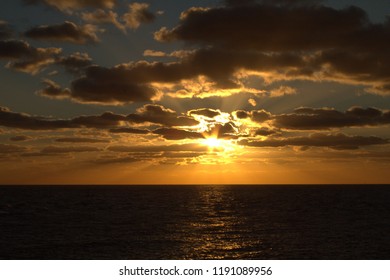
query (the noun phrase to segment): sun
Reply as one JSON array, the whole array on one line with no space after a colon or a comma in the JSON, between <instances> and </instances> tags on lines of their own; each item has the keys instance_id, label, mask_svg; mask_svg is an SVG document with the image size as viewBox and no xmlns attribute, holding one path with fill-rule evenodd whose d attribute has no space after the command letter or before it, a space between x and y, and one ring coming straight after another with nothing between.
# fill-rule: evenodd
<instances>
[{"instance_id":1,"label":"sun","mask_svg":"<svg viewBox=\"0 0 390 280\"><path fill-rule=\"evenodd\" d=\"M218 148L222 146L222 141L217 138L209 137L211 138L207 138L203 140L203 143L210 148Z\"/></svg>"}]
</instances>

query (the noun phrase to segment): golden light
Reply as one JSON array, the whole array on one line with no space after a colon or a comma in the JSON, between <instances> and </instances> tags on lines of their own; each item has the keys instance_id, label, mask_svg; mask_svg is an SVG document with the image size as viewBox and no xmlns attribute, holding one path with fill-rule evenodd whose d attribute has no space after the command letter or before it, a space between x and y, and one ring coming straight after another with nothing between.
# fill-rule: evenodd
<instances>
[{"instance_id":1,"label":"golden light","mask_svg":"<svg viewBox=\"0 0 390 280\"><path fill-rule=\"evenodd\" d=\"M232 140L222 139L217 138L217 137L212 136L201 140L201 144L206 146L213 152L217 152L219 156L224 156L226 157L230 155L230 153L233 153L239 149L239 145L238 147Z\"/></svg>"},{"instance_id":2,"label":"golden light","mask_svg":"<svg viewBox=\"0 0 390 280\"><path fill-rule=\"evenodd\" d=\"M218 148L222 146L222 141L219 139L212 137L208 138L207 138L203 140L203 144L209 147L210 148Z\"/></svg>"}]
</instances>

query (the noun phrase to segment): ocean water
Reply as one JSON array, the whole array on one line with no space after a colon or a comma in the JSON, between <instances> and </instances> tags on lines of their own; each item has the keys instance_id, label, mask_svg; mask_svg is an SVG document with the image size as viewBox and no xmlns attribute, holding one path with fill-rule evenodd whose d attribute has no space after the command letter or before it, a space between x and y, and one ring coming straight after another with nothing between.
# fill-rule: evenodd
<instances>
[{"instance_id":1,"label":"ocean water","mask_svg":"<svg viewBox=\"0 0 390 280\"><path fill-rule=\"evenodd\" d=\"M390 259L390 186L364 186L0 186L0 259L160 259L353 259Z\"/></svg>"}]
</instances>

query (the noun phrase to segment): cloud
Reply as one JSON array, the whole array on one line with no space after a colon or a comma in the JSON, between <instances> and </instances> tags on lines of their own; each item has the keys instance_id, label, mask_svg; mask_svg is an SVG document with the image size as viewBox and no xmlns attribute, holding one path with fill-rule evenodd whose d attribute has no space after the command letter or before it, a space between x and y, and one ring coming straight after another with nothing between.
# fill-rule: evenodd
<instances>
[{"instance_id":1,"label":"cloud","mask_svg":"<svg viewBox=\"0 0 390 280\"><path fill-rule=\"evenodd\" d=\"M144 56L155 57L163 57L167 56L167 54L161 51L147 50L145 50L143 54Z\"/></svg>"},{"instance_id":2,"label":"cloud","mask_svg":"<svg viewBox=\"0 0 390 280\"><path fill-rule=\"evenodd\" d=\"M24 135L18 135L10 137L10 139L8 140L16 142L21 142L26 141L32 139L31 137Z\"/></svg>"},{"instance_id":3,"label":"cloud","mask_svg":"<svg viewBox=\"0 0 390 280\"><path fill-rule=\"evenodd\" d=\"M284 138L268 138L265 140L249 140L245 139L239 141L240 146L241 145L253 147L282 147L287 146L310 147L328 147L334 149L356 149L362 146L381 145L389 144L389 140L373 136L368 137L360 136L349 136L341 133L337 134L328 134L316 133L309 136Z\"/></svg>"},{"instance_id":4,"label":"cloud","mask_svg":"<svg viewBox=\"0 0 390 280\"><path fill-rule=\"evenodd\" d=\"M250 113L243 110L236 110L238 111L234 111L232 114L235 118L240 119L246 119L250 117Z\"/></svg>"},{"instance_id":5,"label":"cloud","mask_svg":"<svg viewBox=\"0 0 390 280\"><path fill-rule=\"evenodd\" d=\"M209 153L203 152L164 152L161 156L161 157L170 158L178 158L176 159L185 158L196 158L207 154Z\"/></svg>"},{"instance_id":6,"label":"cloud","mask_svg":"<svg viewBox=\"0 0 390 280\"><path fill-rule=\"evenodd\" d=\"M311 108L301 108L297 109L291 114L284 114L273 116L273 124L277 127L286 129L303 130L315 130L348 127L378 126L383 125L390 124L390 112L373 108L352 107L343 113L334 109L326 108L315 109Z\"/></svg>"},{"instance_id":7,"label":"cloud","mask_svg":"<svg viewBox=\"0 0 390 280\"><path fill-rule=\"evenodd\" d=\"M113 145L115 146L110 146L106 149L109 151L122 153L147 152L181 152L179 151L186 152L207 152L209 148L203 145L191 143L187 143L189 144L183 144L161 145L155 145L125 146Z\"/></svg>"},{"instance_id":8,"label":"cloud","mask_svg":"<svg viewBox=\"0 0 390 280\"><path fill-rule=\"evenodd\" d=\"M116 27L124 32L126 32L126 28L123 24L118 21L118 14L112 11L106 11L102 9L98 9L92 12L85 12L81 14L82 19L87 22L97 24L105 24L109 23L115 25Z\"/></svg>"},{"instance_id":9,"label":"cloud","mask_svg":"<svg viewBox=\"0 0 390 280\"><path fill-rule=\"evenodd\" d=\"M107 11L102 9L98 9L94 11L90 12L85 12L80 15L84 21L96 24L105 24L109 23L115 25L119 29L124 32L126 32L126 28L133 29L137 29L141 24L146 23L150 23L154 21L156 17L156 14L152 13L149 9L150 4L134 2L128 5L129 11L119 18L118 14L112 11ZM161 15L161 12L156 13Z\"/></svg>"},{"instance_id":10,"label":"cloud","mask_svg":"<svg viewBox=\"0 0 390 280\"><path fill-rule=\"evenodd\" d=\"M270 91L270 97L279 97L283 96L292 95L297 93L297 90L294 88L286 86L281 86L278 88L274 89Z\"/></svg>"},{"instance_id":11,"label":"cloud","mask_svg":"<svg viewBox=\"0 0 390 280\"><path fill-rule=\"evenodd\" d=\"M43 148L40 153L43 154L66 154L71 153L90 152L97 152L102 150L96 147L84 146L71 146L67 147L53 146L49 146L44 148Z\"/></svg>"},{"instance_id":12,"label":"cloud","mask_svg":"<svg viewBox=\"0 0 390 280\"><path fill-rule=\"evenodd\" d=\"M162 33L156 35L161 41L179 40L209 44L230 49L265 51L288 51L319 50L329 47L357 47L343 36L351 37L351 35L360 36L355 32L366 32L375 26L367 24L367 16L363 10L355 7L338 10L326 6L306 7L291 7L268 5L255 5L248 7L219 7L211 9L190 9L184 13L178 26L170 30L165 29ZM380 40L382 44L387 44L383 38L372 38ZM273 35L271 40L264 40L269 34Z\"/></svg>"},{"instance_id":13,"label":"cloud","mask_svg":"<svg viewBox=\"0 0 390 280\"><path fill-rule=\"evenodd\" d=\"M204 132L205 138L209 138L209 137L221 139L234 139L238 138L238 131L234 124L230 122L224 124L218 123L212 124L208 129L208 130Z\"/></svg>"},{"instance_id":14,"label":"cloud","mask_svg":"<svg viewBox=\"0 0 390 280\"><path fill-rule=\"evenodd\" d=\"M150 131L145 129L141 129L125 127L120 127L122 128L114 128L109 130L110 133L121 134L121 133L126 134L149 134L150 132Z\"/></svg>"},{"instance_id":15,"label":"cloud","mask_svg":"<svg viewBox=\"0 0 390 280\"><path fill-rule=\"evenodd\" d=\"M277 132L268 128L264 127L263 128L257 129L255 132L255 136L268 136L272 135L277 134Z\"/></svg>"},{"instance_id":16,"label":"cloud","mask_svg":"<svg viewBox=\"0 0 390 280\"><path fill-rule=\"evenodd\" d=\"M295 109L293 113L290 113L275 115L264 110L256 110L248 112L247 111L239 110L232 113L235 118L240 119L249 119L254 122L260 124L267 122L268 124L280 129L301 130L326 130L334 128L354 127L377 126L386 125L390 124L390 110L382 110L375 108L363 108L355 105L344 112L341 112L331 108L313 108L303 107Z\"/></svg>"},{"instance_id":17,"label":"cloud","mask_svg":"<svg viewBox=\"0 0 390 280\"><path fill-rule=\"evenodd\" d=\"M224 1L227 6L249 6L259 4L278 6L299 6L316 5L324 1L322 0L226 0Z\"/></svg>"},{"instance_id":18,"label":"cloud","mask_svg":"<svg viewBox=\"0 0 390 280\"><path fill-rule=\"evenodd\" d=\"M131 122L138 123L143 123L147 122L159 124L167 126L194 126L200 123L199 122L190 117L184 116L180 116L174 111L170 109L165 108L160 105L156 105L148 104L136 110L136 114L129 114L126 119Z\"/></svg>"},{"instance_id":19,"label":"cloud","mask_svg":"<svg viewBox=\"0 0 390 280\"><path fill-rule=\"evenodd\" d=\"M122 127L122 123L150 123L159 124L167 126L194 126L198 124L198 122L190 117L180 116L174 111L166 108L160 105L153 105L149 104L137 109L136 113L133 113L126 116L112 113L113 112L106 112L100 115L84 116L80 116L69 119L56 119L37 116L33 116L26 114L13 112L4 107L0 107L0 126L31 130L53 130L69 128L89 128L114 129L112 133L130 132L129 127ZM140 134L147 131L137 129L133 131L134 133L139 132Z\"/></svg>"},{"instance_id":20,"label":"cloud","mask_svg":"<svg viewBox=\"0 0 390 280\"><path fill-rule=\"evenodd\" d=\"M125 23L126 27L133 29L137 29L142 23L150 23L154 21L156 17L153 13L149 11L149 4L146 3L142 3L134 2L129 5L129 12L123 15L123 20Z\"/></svg>"},{"instance_id":21,"label":"cloud","mask_svg":"<svg viewBox=\"0 0 390 280\"><path fill-rule=\"evenodd\" d=\"M80 116L69 120L70 124L74 126L80 127L99 128L108 128L120 125L122 123L121 122L125 121L125 116L112 113L113 112L106 112L102 114L97 116Z\"/></svg>"},{"instance_id":22,"label":"cloud","mask_svg":"<svg viewBox=\"0 0 390 280\"><path fill-rule=\"evenodd\" d=\"M2 144L0 142L0 154L5 154L18 153L25 152L27 149L28 148L16 145Z\"/></svg>"},{"instance_id":23,"label":"cloud","mask_svg":"<svg viewBox=\"0 0 390 280\"><path fill-rule=\"evenodd\" d=\"M201 139L205 137L200 133L191 131L190 131L172 128L161 128L153 131L154 134L157 134L168 140L174 140L193 139Z\"/></svg>"},{"instance_id":24,"label":"cloud","mask_svg":"<svg viewBox=\"0 0 390 280\"><path fill-rule=\"evenodd\" d=\"M5 59L17 59L23 57L29 57L36 56L39 50L35 48L30 46L27 42L15 40L9 40L7 41L0 41L0 58Z\"/></svg>"},{"instance_id":25,"label":"cloud","mask_svg":"<svg viewBox=\"0 0 390 280\"><path fill-rule=\"evenodd\" d=\"M159 99L161 94L160 94L159 90L147 83L135 80L140 77L139 72L134 78L132 75L134 71L126 66L121 65L113 68L107 68L96 66L91 66L86 69L85 76L75 80L72 82L70 91L68 97L77 102L83 103L110 104L126 104L136 102L145 102Z\"/></svg>"},{"instance_id":26,"label":"cloud","mask_svg":"<svg viewBox=\"0 0 390 280\"><path fill-rule=\"evenodd\" d=\"M43 83L45 86L45 88L37 92L37 94L50 98L58 99L62 99L67 97L70 94L69 89L62 89L60 85L51 80L47 79L45 79L44 78Z\"/></svg>"},{"instance_id":27,"label":"cloud","mask_svg":"<svg viewBox=\"0 0 390 280\"><path fill-rule=\"evenodd\" d=\"M256 3L256 0L226 0L224 1L227 6L241 6L252 5Z\"/></svg>"},{"instance_id":28,"label":"cloud","mask_svg":"<svg viewBox=\"0 0 390 280\"><path fill-rule=\"evenodd\" d=\"M121 105L136 102L158 101L165 91L171 96L178 97L182 96L184 90L186 95L202 97L207 96L227 96L242 92L258 93L258 90L246 88L239 79L235 76L236 72L243 68L255 71L268 71L275 68L284 69L291 69L304 63L302 58L288 54L270 54L248 53L241 54L227 50L202 49L189 52L181 53L180 62L151 62L141 61L122 64L109 68L93 65L86 68L84 76L73 81L70 87L70 91L67 97L78 103L92 103L106 105Z\"/></svg>"},{"instance_id":29,"label":"cloud","mask_svg":"<svg viewBox=\"0 0 390 280\"><path fill-rule=\"evenodd\" d=\"M67 137L63 138L59 138L55 139L56 142L67 143L109 143L110 141L106 139L87 138L80 137Z\"/></svg>"},{"instance_id":30,"label":"cloud","mask_svg":"<svg viewBox=\"0 0 390 280\"><path fill-rule=\"evenodd\" d=\"M37 55L12 62L9 62L6 66L7 68L18 71L28 73L33 75L36 74L46 67L55 63L55 57L60 54L62 50L57 48L48 48L46 49L37 49Z\"/></svg>"},{"instance_id":31,"label":"cloud","mask_svg":"<svg viewBox=\"0 0 390 280\"><path fill-rule=\"evenodd\" d=\"M247 112L243 110L238 110L233 112L233 116L234 116L238 119L250 119L255 122L260 123L266 122L272 118L272 114L262 109L260 110L254 110L250 112Z\"/></svg>"},{"instance_id":32,"label":"cloud","mask_svg":"<svg viewBox=\"0 0 390 280\"><path fill-rule=\"evenodd\" d=\"M7 22L5 21L0 20L0 40L3 40L8 39L12 36L13 32L11 28Z\"/></svg>"},{"instance_id":33,"label":"cloud","mask_svg":"<svg viewBox=\"0 0 390 280\"><path fill-rule=\"evenodd\" d=\"M270 113L264 110L256 110L251 112L251 118L253 121L261 123L266 121L270 119L271 115Z\"/></svg>"},{"instance_id":34,"label":"cloud","mask_svg":"<svg viewBox=\"0 0 390 280\"><path fill-rule=\"evenodd\" d=\"M312 1L276 1L262 1L258 3L251 1L251 5L233 5L204 9L192 8L184 12L178 25L171 29L163 28L154 34L157 40L167 42L178 40L197 46L202 45L203 49L214 50L216 58L229 52L232 59L222 60L222 65L216 64L209 69L220 69L220 80L229 80L232 74L239 69L243 69L252 74L257 74L270 82L280 80L288 80L301 79L318 81L323 80L334 81L349 84L367 86L366 92L381 94L390 94L390 83L388 79L390 72L390 56L387 51L390 47L389 37L390 31L390 23L371 23L367 15L361 8L351 7L339 10L321 5L304 5L298 4ZM290 56L290 63L278 66L275 60L277 56ZM251 56L255 59L251 60L245 59ZM259 59L268 59L265 63ZM226 62L232 66L227 67Z\"/></svg>"},{"instance_id":35,"label":"cloud","mask_svg":"<svg viewBox=\"0 0 390 280\"><path fill-rule=\"evenodd\" d=\"M81 116L71 119L54 119L36 116L32 116L27 114L11 112L8 108L0 107L0 126L31 130L53 130L67 128L81 128L85 127L90 128L107 128L114 127L120 124L120 122L125 120L125 116L113 114L114 113L106 112L99 116Z\"/></svg>"},{"instance_id":36,"label":"cloud","mask_svg":"<svg viewBox=\"0 0 390 280\"><path fill-rule=\"evenodd\" d=\"M9 40L7 41L0 41L0 59L4 59L11 60L6 67L15 70L32 74L35 74L42 70L45 67L55 62L57 57L63 50L59 48L35 48L31 46L25 41L13 40Z\"/></svg>"},{"instance_id":37,"label":"cloud","mask_svg":"<svg viewBox=\"0 0 390 280\"><path fill-rule=\"evenodd\" d=\"M48 6L53 7L61 11L65 11L69 12L75 10L77 10L90 7L99 8L105 8L112 9L115 5L117 1L115 0L23 0L24 3L33 5L40 4L44 4Z\"/></svg>"},{"instance_id":38,"label":"cloud","mask_svg":"<svg viewBox=\"0 0 390 280\"><path fill-rule=\"evenodd\" d=\"M203 108L201 109L197 109L189 111L188 114L189 115L191 116L196 115L204 116L211 119L222 114L221 113L219 110L216 110L207 108Z\"/></svg>"},{"instance_id":39,"label":"cloud","mask_svg":"<svg viewBox=\"0 0 390 280\"><path fill-rule=\"evenodd\" d=\"M77 44L82 44L95 43L99 41L97 34L98 30L95 25L88 24L81 26L79 26L72 22L66 21L64 23L56 25L43 25L32 28L24 33L25 36L33 39L40 40L44 40L66 42Z\"/></svg>"},{"instance_id":40,"label":"cloud","mask_svg":"<svg viewBox=\"0 0 390 280\"><path fill-rule=\"evenodd\" d=\"M257 101L255 99L251 98L248 100L248 102L249 104L254 107L257 106Z\"/></svg>"},{"instance_id":41,"label":"cloud","mask_svg":"<svg viewBox=\"0 0 390 280\"><path fill-rule=\"evenodd\" d=\"M92 61L92 60L87 53L81 53L77 52L65 57L61 57L57 59L56 64L63 66L69 73L77 74L81 74L85 69L86 68L91 65Z\"/></svg>"},{"instance_id":42,"label":"cloud","mask_svg":"<svg viewBox=\"0 0 390 280\"><path fill-rule=\"evenodd\" d=\"M127 156L123 157L112 157L100 158L93 161L93 163L101 165L112 164L116 164L131 163L138 162L143 160L143 158L137 158L130 156Z\"/></svg>"},{"instance_id":43,"label":"cloud","mask_svg":"<svg viewBox=\"0 0 390 280\"><path fill-rule=\"evenodd\" d=\"M0 58L5 59L14 59L19 58L23 56L29 56L33 54L35 54L36 50L30 47L27 42L21 41L0 41Z\"/></svg>"}]
</instances>

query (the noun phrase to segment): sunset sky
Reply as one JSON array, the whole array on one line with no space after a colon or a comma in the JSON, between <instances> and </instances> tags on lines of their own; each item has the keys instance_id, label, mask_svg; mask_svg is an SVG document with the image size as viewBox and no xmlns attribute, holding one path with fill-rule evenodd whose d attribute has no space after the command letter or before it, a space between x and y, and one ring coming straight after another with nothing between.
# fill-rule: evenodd
<instances>
[{"instance_id":1,"label":"sunset sky","mask_svg":"<svg viewBox=\"0 0 390 280\"><path fill-rule=\"evenodd\" d=\"M321 1L299 0L185 0L144 1L108 0L2 0L0 7L0 184L209 184L390 183L390 5L388 0L359 1L335 0Z\"/></svg>"}]
</instances>

